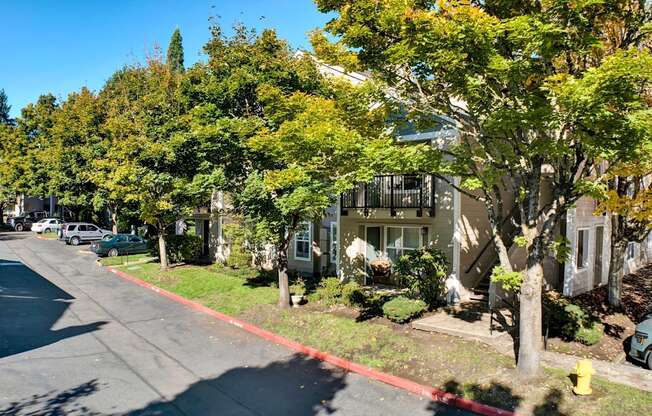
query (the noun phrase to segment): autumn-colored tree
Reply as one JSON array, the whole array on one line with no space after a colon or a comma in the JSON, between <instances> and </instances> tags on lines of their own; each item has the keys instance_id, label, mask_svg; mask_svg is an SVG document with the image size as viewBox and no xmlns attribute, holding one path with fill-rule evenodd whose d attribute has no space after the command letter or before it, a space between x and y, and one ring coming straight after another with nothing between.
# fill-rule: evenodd
<instances>
[{"instance_id":1,"label":"autumn-colored tree","mask_svg":"<svg viewBox=\"0 0 652 416\"><path fill-rule=\"evenodd\" d=\"M605 196L598 207L598 211L608 214L611 220L610 261L608 277L608 301L610 305L617 308L621 307L622 281L624 273L624 264L628 242L641 242L646 238L652 228L652 165L649 160L649 156L642 156L639 160L612 166L604 176L603 180L607 182L607 191Z\"/></svg>"}]
</instances>

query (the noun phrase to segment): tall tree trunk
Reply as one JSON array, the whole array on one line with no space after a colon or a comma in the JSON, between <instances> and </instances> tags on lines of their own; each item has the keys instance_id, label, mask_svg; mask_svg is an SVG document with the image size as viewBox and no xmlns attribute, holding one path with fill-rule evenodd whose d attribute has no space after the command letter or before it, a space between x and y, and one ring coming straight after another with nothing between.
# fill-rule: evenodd
<instances>
[{"instance_id":1,"label":"tall tree trunk","mask_svg":"<svg viewBox=\"0 0 652 416\"><path fill-rule=\"evenodd\" d=\"M0 225L4 225L4 205L0 205Z\"/></svg>"},{"instance_id":2,"label":"tall tree trunk","mask_svg":"<svg viewBox=\"0 0 652 416\"><path fill-rule=\"evenodd\" d=\"M542 284L544 276L543 271L543 248L540 238L527 238L531 242L528 246L527 268L523 280L519 302L519 329L518 348L517 369L520 376L524 379L530 379L540 375L540 356L542 336ZM536 229L530 229L525 235L536 233Z\"/></svg>"},{"instance_id":3,"label":"tall tree trunk","mask_svg":"<svg viewBox=\"0 0 652 416\"><path fill-rule=\"evenodd\" d=\"M159 228L158 239L159 246L160 266L161 270L168 270L168 262L166 249L165 234L164 229Z\"/></svg>"},{"instance_id":4,"label":"tall tree trunk","mask_svg":"<svg viewBox=\"0 0 652 416\"><path fill-rule=\"evenodd\" d=\"M289 238L288 236L279 248L278 257L279 299L278 307L283 308L290 308L290 298L288 276L288 254Z\"/></svg>"},{"instance_id":5,"label":"tall tree trunk","mask_svg":"<svg viewBox=\"0 0 652 416\"><path fill-rule=\"evenodd\" d=\"M611 241L611 249L608 282L608 300L610 306L617 308L621 307L622 282L624 271L624 262L627 246L627 241L625 241L621 238L612 236Z\"/></svg>"}]
</instances>

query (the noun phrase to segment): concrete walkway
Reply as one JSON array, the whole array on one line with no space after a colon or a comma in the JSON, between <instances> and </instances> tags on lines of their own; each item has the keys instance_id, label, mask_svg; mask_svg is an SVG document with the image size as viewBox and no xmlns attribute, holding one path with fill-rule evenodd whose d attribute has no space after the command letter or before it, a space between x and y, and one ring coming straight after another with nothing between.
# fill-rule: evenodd
<instances>
[{"instance_id":1,"label":"concrete walkway","mask_svg":"<svg viewBox=\"0 0 652 416\"><path fill-rule=\"evenodd\" d=\"M490 331L490 314L485 312L462 310L458 311L450 310L446 312L439 312L415 321L412 324L413 328L430 332L442 333L482 342L492 346L498 351L513 357L514 353L513 341L510 335L499 330ZM652 371L630 364L620 364L593 359L592 363L597 375L608 380L652 392ZM546 366L572 372L579 358L574 356L548 351L543 351L542 360Z\"/></svg>"},{"instance_id":2,"label":"concrete walkway","mask_svg":"<svg viewBox=\"0 0 652 416\"><path fill-rule=\"evenodd\" d=\"M95 265L93 256L55 241L39 241L29 234L0 234L0 413L14 416L55 414L78 415L320 415L331 414L354 415L459 415L466 414L355 374L347 373L268 342L116 277Z\"/></svg>"}]
</instances>

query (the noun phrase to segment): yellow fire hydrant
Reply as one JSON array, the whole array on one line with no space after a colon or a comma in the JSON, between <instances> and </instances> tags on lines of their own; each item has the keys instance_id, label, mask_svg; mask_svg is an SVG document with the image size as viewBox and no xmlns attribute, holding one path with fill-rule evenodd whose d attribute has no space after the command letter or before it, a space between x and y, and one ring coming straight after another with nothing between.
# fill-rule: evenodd
<instances>
[{"instance_id":1,"label":"yellow fire hydrant","mask_svg":"<svg viewBox=\"0 0 652 416\"><path fill-rule=\"evenodd\" d=\"M591 377L595 372L592 367L592 363L589 359L580 360L576 365L575 370L577 378L576 385L573 389L573 392L578 395L589 395L592 393L591 384Z\"/></svg>"}]
</instances>

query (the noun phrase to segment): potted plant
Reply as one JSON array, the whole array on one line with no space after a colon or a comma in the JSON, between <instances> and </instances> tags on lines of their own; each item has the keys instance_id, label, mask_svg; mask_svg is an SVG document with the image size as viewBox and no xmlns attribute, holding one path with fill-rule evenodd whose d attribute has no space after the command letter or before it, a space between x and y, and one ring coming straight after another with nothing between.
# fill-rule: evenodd
<instances>
[{"instance_id":1,"label":"potted plant","mask_svg":"<svg viewBox=\"0 0 652 416\"><path fill-rule=\"evenodd\" d=\"M298 307L305 302L305 282L300 276L290 287L291 302L293 307Z\"/></svg>"}]
</instances>

